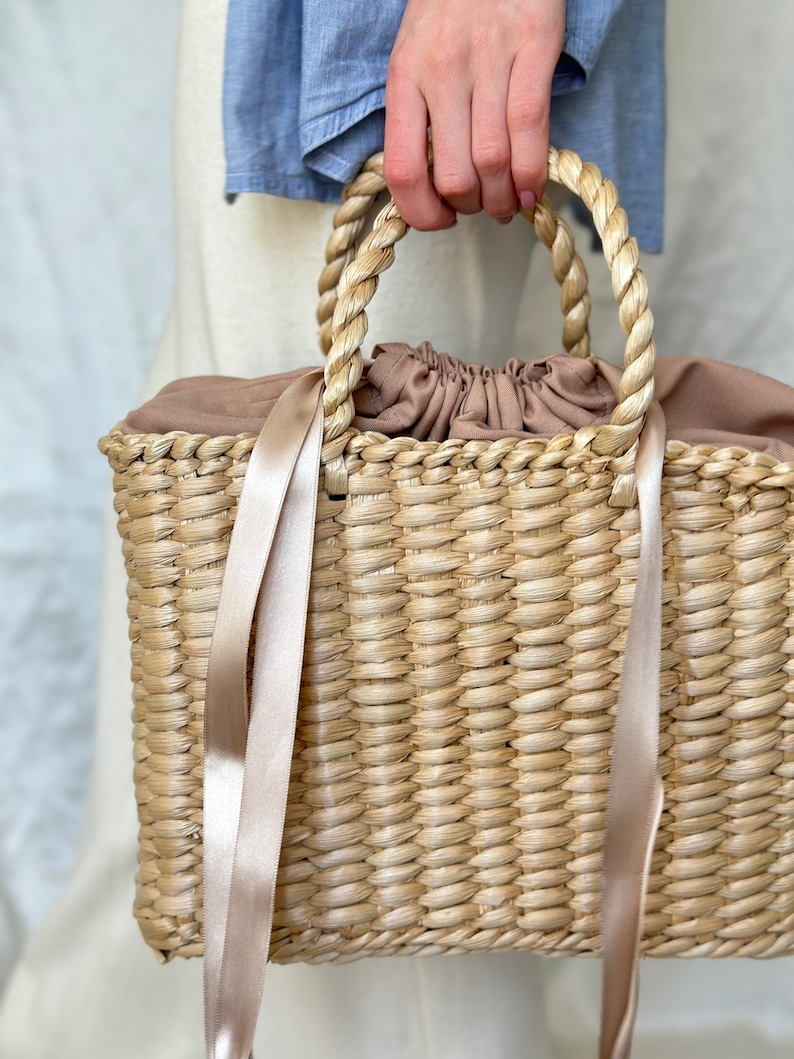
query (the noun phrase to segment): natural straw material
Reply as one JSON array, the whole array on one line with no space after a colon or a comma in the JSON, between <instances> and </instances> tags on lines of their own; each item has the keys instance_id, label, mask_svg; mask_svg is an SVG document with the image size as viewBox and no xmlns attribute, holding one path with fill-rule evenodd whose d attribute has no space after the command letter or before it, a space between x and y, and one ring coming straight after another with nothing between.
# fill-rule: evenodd
<instances>
[{"instance_id":1,"label":"natural straw material","mask_svg":"<svg viewBox=\"0 0 794 1059\"><path fill-rule=\"evenodd\" d=\"M350 427L368 302L406 226L389 208L337 283L336 261L351 258L357 218L346 219L330 250L322 313L333 311L324 400L325 419L303 677L271 950L275 962L346 960L370 954L457 953L504 949L599 953L602 854L613 725L637 570L639 526L634 475L635 443L650 401L655 357L645 281L612 185L569 152L550 153L550 176L582 196L601 233L627 344L620 401L610 424L543 441L427 442L358 433ZM660 756L665 801L648 883L643 952L655 956L776 956L794 949L794 638L794 467L765 454L667 441L661 498L664 553L662 594ZM135 781L140 823L140 863L135 911L146 939L163 959L201 954L203 708L207 660L232 522L255 436L127 435L117 429L100 443L115 472L115 500L128 575L134 694ZM538 205L534 220L561 283L568 349L586 355L589 298L567 229L546 204ZM343 206L366 214L383 185L375 161Z\"/></svg>"}]
</instances>

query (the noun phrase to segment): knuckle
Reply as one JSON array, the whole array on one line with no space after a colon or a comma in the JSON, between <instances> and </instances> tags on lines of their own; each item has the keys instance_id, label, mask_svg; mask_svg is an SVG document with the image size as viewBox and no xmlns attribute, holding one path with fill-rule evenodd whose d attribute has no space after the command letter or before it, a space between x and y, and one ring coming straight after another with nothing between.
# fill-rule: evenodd
<instances>
[{"instance_id":1,"label":"knuckle","mask_svg":"<svg viewBox=\"0 0 794 1059\"><path fill-rule=\"evenodd\" d=\"M422 57L422 62L425 69L434 75L446 77L454 77L465 63L466 54L458 33L453 25L445 22L435 35L431 47L426 50Z\"/></svg>"},{"instance_id":2,"label":"knuckle","mask_svg":"<svg viewBox=\"0 0 794 1059\"><path fill-rule=\"evenodd\" d=\"M424 58L423 66L430 81L446 83L456 78L459 74L461 65L459 57L453 50L442 43Z\"/></svg>"},{"instance_id":3,"label":"knuckle","mask_svg":"<svg viewBox=\"0 0 794 1059\"><path fill-rule=\"evenodd\" d=\"M450 172L435 175L434 183L439 196L448 200L466 199L476 195L479 188L479 184L474 174L459 172Z\"/></svg>"},{"instance_id":4,"label":"knuckle","mask_svg":"<svg viewBox=\"0 0 794 1059\"><path fill-rule=\"evenodd\" d=\"M419 185L422 174L416 166L407 157L387 154L384 158L384 177L389 188L393 191L414 191Z\"/></svg>"},{"instance_id":5,"label":"knuckle","mask_svg":"<svg viewBox=\"0 0 794 1059\"><path fill-rule=\"evenodd\" d=\"M388 59L386 75L386 98L393 92L394 88L403 89L414 80L413 65L409 54L398 40L395 45Z\"/></svg>"},{"instance_id":6,"label":"knuckle","mask_svg":"<svg viewBox=\"0 0 794 1059\"><path fill-rule=\"evenodd\" d=\"M475 146L472 151L472 158L477 171L488 174L497 174L509 169L511 158L509 143L484 143Z\"/></svg>"},{"instance_id":7,"label":"knuckle","mask_svg":"<svg viewBox=\"0 0 794 1059\"><path fill-rule=\"evenodd\" d=\"M532 93L519 93L516 98L510 97L507 116L508 128L512 134L534 130L546 124L549 108L549 101L542 96Z\"/></svg>"}]
</instances>

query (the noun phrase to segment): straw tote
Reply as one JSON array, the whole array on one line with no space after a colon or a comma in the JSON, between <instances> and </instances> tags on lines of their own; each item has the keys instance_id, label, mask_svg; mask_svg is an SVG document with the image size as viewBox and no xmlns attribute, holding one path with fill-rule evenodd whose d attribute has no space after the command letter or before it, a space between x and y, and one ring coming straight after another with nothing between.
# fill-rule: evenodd
<instances>
[{"instance_id":1,"label":"straw tote","mask_svg":"<svg viewBox=\"0 0 794 1059\"><path fill-rule=\"evenodd\" d=\"M626 341L624 372L611 422L544 439L424 442L353 429L368 301L407 227L389 203L357 250L366 217L384 185L379 157L347 189L329 245L319 315L326 362L323 376L303 372L271 412L261 436L116 429L99 444L114 469L115 504L128 574L140 852L135 909L144 937L161 957L206 955L208 1051L222 1058L249 1054L265 962L350 960L368 955L465 953L509 949L605 956L601 1058L628 1056L637 992L637 956L776 956L794 949L794 710L791 627L794 622L794 464L748 449L667 440L654 394L655 349L645 280L613 185L573 153L550 150L549 176L583 198L601 236ZM564 221L542 199L532 217L562 291L565 350L589 356L587 278Z\"/></svg>"}]
</instances>

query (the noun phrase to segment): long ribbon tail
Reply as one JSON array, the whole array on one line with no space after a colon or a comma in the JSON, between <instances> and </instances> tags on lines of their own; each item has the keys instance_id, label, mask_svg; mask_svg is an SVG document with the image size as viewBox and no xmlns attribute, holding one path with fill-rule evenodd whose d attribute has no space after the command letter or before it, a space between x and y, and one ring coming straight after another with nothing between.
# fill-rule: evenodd
<instances>
[{"instance_id":1,"label":"long ribbon tail","mask_svg":"<svg viewBox=\"0 0 794 1059\"><path fill-rule=\"evenodd\" d=\"M205 714L204 845L204 937L205 1035L208 1059L248 1059L252 1045L268 954L297 713L314 534L319 456L322 440L321 374L315 371L298 379L277 403L251 453L228 553L208 666ZM247 684L249 641L256 611L256 658L249 720Z\"/></svg>"},{"instance_id":2,"label":"long ribbon tail","mask_svg":"<svg viewBox=\"0 0 794 1059\"><path fill-rule=\"evenodd\" d=\"M659 693L662 565L661 486L665 441L664 415L656 402L649 409L636 456L641 530L640 558L616 718L607 817L603 868L604 890L602 904L603 987L599 1059L629 1059L638 1000L640 947L644 925L645 900L653 850L663 806L663 788L658 767L659 739Z\"/></svg>"},{"instance_id":3,"label":"long ribbon tail","mask_svg":"<svg viewBox=\"0 0 794 1059\"><path fill-rule=\"evenodd\" d=\"M315 516L317 470L322 439L321 379L316 373L299 378L273 410L250 458L229 552L208 667L205 731L204 906L205 1031L208 1059L246 1059L250 1055L268 955L300 685ZM641 525L641 555L616 723L604 862L603 940L604 982L600 1059L629 1059L638 995L638 962L650 862L662 807L662 787L658 772L658 728L662 552L660 490L664 450L664 423L660 408L653 406L641 438L637 463ZM247 696L248 645L255 611L257 632L250 723Z\"/></svg>"}]
</instances>

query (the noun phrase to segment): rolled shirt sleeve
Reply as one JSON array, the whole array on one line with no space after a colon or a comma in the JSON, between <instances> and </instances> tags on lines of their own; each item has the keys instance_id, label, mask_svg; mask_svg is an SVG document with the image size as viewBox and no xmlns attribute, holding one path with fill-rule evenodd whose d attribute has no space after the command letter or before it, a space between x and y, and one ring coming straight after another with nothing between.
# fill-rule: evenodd
<instances>
[{"instance_id":1,"label":"rolled shirt sleeve","mask_svg":"<svg viewBox=\"0 0 794 1059\"><path fill-rule=\"evenodd\" d=\"M355 0L229 0L223 109L228 193L262 192L294 198L337 201L342 187L383 144L385 83L388 61L404 10L405 0L382 0L376 5ZM664 135L664 0L568 0L564 48L552 84L551 141L560 147L569 147L596 164L617 183L637 237L644 249L657 250L661 247Z\"/></svg>"}]
</instances>

